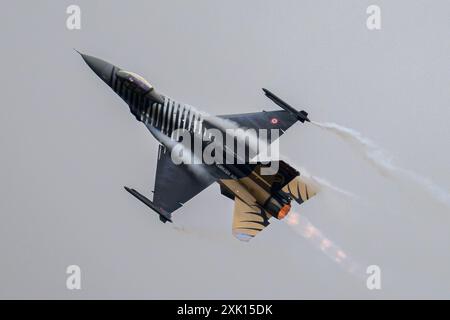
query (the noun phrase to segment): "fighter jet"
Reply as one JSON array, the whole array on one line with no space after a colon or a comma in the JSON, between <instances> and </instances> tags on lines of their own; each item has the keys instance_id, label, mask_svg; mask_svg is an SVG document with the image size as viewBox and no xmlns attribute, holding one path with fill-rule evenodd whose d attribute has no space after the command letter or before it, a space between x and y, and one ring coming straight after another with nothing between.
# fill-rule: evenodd
<instances>
[{"instance_id":1,"label":"fighter jet","mask_svg":"<svg viewBox=\"0 0 450 320\"><path fill-rule=\"evenodd\" d=\"M271 218L282 219L289 214L292 200L300 204L314 196L319 190L301 176L299 172L282 160L265 161L252 161L259 151L250 146L250 138L244 136L244 154L238 151L239 135L233 136L231 147L225 145L211 134L213 129L227 137L237 129L252 130L256 139L260 139L272 144L277 138L274 132L280 136L295 123L309 121L307 112L297 110L266 89L263 89L265 95L281 108L281 110L216 116L211 116L188 105L177 101L159 92L143 77L95 57L80 53L83 59L96 75L118 95L122 98L138 121L142 122L160 143L157 158L157 167L152 200L132 188L123 187L132 195L154 211L163 223L172 222L172 213L179 209L187 202L215 182L219 183L221 194L234 201L234 212L232 226L232 234L239 240L248 241L269 225ZM200 151L215 150L214 161L175 161L174 154L195 154L194 147L200 145ZM220 155L225 161L217 161L216 155ZM266 173L271 168L277 168L276 172ZM265 129L266 137L261 136Z\"/></svg>"}]
</instances>

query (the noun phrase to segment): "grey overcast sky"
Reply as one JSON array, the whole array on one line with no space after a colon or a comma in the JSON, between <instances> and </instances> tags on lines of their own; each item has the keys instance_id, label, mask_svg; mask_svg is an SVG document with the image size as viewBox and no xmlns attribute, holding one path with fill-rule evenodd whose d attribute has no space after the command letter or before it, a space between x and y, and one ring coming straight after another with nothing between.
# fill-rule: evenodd
<instances>
[{"instance_id":1,"label":"grey overcast sky","mask_svg":"<svg viewBox=\"0 0 450 320\"><path fill-rule=\"evenodd\" d=\"M307 110L313 120L334 122L357 130L390 152L397 165L431 179L444 190L450 190L450 25L448 1L403 0L219 1L196 0L160 1L18 1L4 2L0 15L2 71L0 121L0 298L262 298L285 299L312 298L450 298L450 212L408 182L385 178L338 137L310 125L296 125L283 136L280 149L291 165L305 167L310 172L358 195L357 199L340 196L328 190L296 210L363 267L376 263L382 270L382 290L367 290L365 280L348 272L284 223L276 221L249 243L242 243L231 237L232 202L219 194L219 185L213 185L183 207L174 217L176 225L184 230L161 224L156 216L122 189L125 184L150 194L153 187L158 142L131 116L126 105L89 70L72 47L143 75L160 91L212 114L237 113L276 109L263 95L260 87L267 87L293 105ZM66 7L76 2L82 9L82 30L66 30ZM372 3L381 6L382 30L370 31L366 28L366 8ZM82 271L82 290L66 290L66 266L78 264Z\"/></svg>"}]
</instances>

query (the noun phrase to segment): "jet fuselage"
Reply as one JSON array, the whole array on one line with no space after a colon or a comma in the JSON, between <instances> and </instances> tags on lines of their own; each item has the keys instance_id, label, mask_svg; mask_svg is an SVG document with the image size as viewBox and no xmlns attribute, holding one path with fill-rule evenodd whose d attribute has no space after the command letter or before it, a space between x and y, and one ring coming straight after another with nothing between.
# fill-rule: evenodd
<instances>
[{"instance_id":1,"label":"jet fuselage","mask_svg":"<svg viewBox=\"0 0 450 320\"><path fill-rule=\"evenodd\" d=\"M165 146L164 152L170 152L179 140L179 130L189 134L192 141L191 145L200 140L202 151L209 145L217 143L208 134L208 129L216 129L227 135L225 131L227 124L223 125L211 117L186 104L177 101L156 91L149 82L135 73L129 72L100 59L87 55L81 54L87 64L112 90L124 100L137 120L143 123L161 144ZM215 162L203 166L207 170L206 174L212 175L221 186L222 194L233 199L237 197L249 205L256 203L273 216L283 218L288 212L290 208L291 196L282 190L273 188L273 181L261 174L261 169L268 165L250 162L252 150L245 151L244 156L238 155L235 151L221 145L216 148L222 150L222 159L232 159L232 161ZM280 161L285 174L291 179L298 175L298 172Z\"/></svg>"}]
</instances>

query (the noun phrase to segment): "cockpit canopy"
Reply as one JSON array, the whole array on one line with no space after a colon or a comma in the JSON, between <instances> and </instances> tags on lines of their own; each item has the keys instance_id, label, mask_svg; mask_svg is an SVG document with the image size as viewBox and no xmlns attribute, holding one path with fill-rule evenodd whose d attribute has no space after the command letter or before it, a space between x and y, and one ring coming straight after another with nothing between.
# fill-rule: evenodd
<instances>
[{"instance_id":1,"label":"cockpit canopy","mask_svg":"<svg viewBox=\"0 0 450 320\"><path fill-rule=\"evenodd\" d=\"M130 72L125 70L121 70L117 72L117 76L121 79L126 81L129 85L134 86L143 92L148 92L152 90L153 90L153 86L145 79L141 76L132 72Z\"/></svg>"}]
</instances>

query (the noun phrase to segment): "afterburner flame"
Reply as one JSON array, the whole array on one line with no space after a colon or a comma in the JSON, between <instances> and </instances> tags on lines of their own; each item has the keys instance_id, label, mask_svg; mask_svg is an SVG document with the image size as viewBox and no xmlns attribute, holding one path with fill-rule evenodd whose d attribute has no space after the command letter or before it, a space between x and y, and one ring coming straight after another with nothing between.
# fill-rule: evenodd
<instances>
[{"instance_id":1,"label":"afterburner flame","mask_svg":"<svg viewBox=\"0 0 450 320\"><path fill-rule=\"evenodd\" d=\"M294 212L291 212L288 216L286 220L286 222L290 225L298 225L299 221L299 215Z\"/></svg>"},{"instance_id":2,"label":"afterburner flame","mask_svg":"<svg viewBox=\"0 0 450 320\"><path fill-rule=\"evenodd\" d=\"M284 218L289 212L291 208L292 207L288 204L287 204L283 206L280 210L278 214L278 219L280 219L280 220Z\"/></svg>"},{"instance_id":3,"label":"afterburner flame","mask_svg":"<svg viewBox=\"0 0 450 320\"><path fill-rule=\"evenodd\" d=\"M297 212L291 212L285 220L293 229L297 233L306 239L326 255L350 273L356 274L360 268L348 255L344 250L339 247L329 239L318 229L304 216L300 216Z\"/></svg>"}]
</instances>

